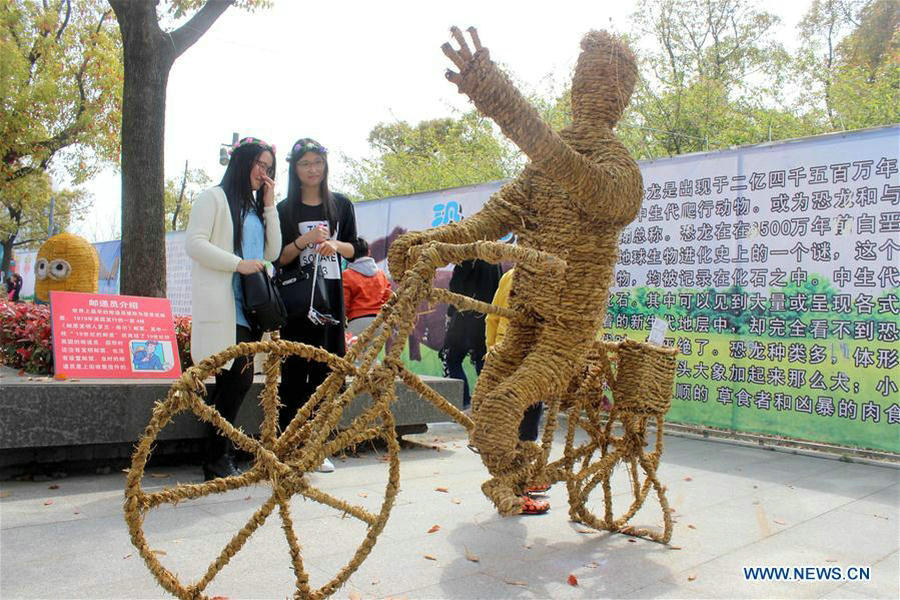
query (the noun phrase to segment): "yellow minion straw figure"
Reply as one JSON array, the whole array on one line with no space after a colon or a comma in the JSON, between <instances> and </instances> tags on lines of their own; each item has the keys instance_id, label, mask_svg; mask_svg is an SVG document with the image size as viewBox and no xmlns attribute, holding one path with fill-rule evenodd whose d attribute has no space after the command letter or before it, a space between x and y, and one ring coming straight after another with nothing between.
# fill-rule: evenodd
<instances>
[{"instance_id":1,"label":"yellow minion straw figure","mask_svg":"<svg viewBox=\"0 0 900 600\"><path fill-rule=\"evenodd\" d=\"M49 291L67 291L91 293L97 293L98 287L99 260L95 249L87 240L69 233L61 233L50 238L43 243L38 252L35 264L35 294L37 301L49 303Z\"/></svg>"}]
</instances>

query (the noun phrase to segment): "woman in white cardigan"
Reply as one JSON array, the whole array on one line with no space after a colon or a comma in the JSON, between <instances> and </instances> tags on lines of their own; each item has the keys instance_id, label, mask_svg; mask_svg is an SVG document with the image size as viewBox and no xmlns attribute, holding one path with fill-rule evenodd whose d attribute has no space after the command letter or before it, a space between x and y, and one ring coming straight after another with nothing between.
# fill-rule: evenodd
<instances>
[{"instance_id":1,"label":"woman in white cardigan","mask_svg":"<svg viewBox=\"0 0 900 600\"><path fill-rule=\"evenodd\" d=\"M196 363L237 343L259 340L261 332L253 330L244 315L239 274L250 274L265 268L264 260L275 261L281 250L281 234L278 214L274 202L275 151L273 147L256 138L243 138L233 149L229 163L220 184L201 193L193 203L186 236L186 251L192 260L192 311L191 356ZM249 357L239 357L217 374L215 389L208 397L210 402L227 421L233 424L244 397L252 384L254 367ZM205 480L239 474L234 463L232 444L211 426L203 470Z\"/></svg>"}]
</instances>

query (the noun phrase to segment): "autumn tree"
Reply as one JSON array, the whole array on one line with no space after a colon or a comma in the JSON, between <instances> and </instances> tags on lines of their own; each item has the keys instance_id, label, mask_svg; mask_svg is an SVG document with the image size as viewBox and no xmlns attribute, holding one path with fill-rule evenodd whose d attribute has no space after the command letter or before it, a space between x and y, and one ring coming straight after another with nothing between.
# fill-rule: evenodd
<instances>
[{"instance_id":1,"label":"autumn tree","mask_svg":"<svg viewBox=\"0 0 900 600\"><path fill-rule=\"evenodd\" d=\"M38 239L38 215L48 215L50 195L49 169L57 167L77 184L87 179L103 165L118 161L122 70L119 33L109 6L100 0L65 0L37 2L18 0L0 0L0 103L0 199L3 209L0 219L0 240L5 248L3 268L7 266L11 248L29 244ZM53 196L56 200L55 215L67 215L67 198L83 198L83 192L58 192Z\"/></svg>"},{"instance_id":2,"label":"autumn tree","mask_svg":"<svg viewBox=\"0 0 900 600\"><path fill-rule=\"evenodd\" d=\"M186 229L190 215L192 203L195 196L209 185L212 180L202 168L190 169L187 161L185 161L185 167L181 177L177 179L173 178L167 179L164 192L166 231L180 231Z\"/></svg>"},{"instance_id":3,"label":"autumn tree","mask_svg":"<svg viewBox=\"0 0 900 600\"><path fill-rule=\"evenodd\" d=\"M0 185L40 171L45 171L64 148L69 150L61 162L75 182L84 181L106 162L118 160L122 72L119 35L109 7L100 0L37 2L3 0L0 4L0 18L3 35L0 41L0 89L3 109L0 115Z\"/></svg>"},{"instance_id":4,"label":"autumn tree","mask_svg":"<svg viewBox=\"0 0 900 600\"><path fill-rule=\"evenodd\" d=\"M123 43L124 65L124 83L122 117L122 264L120 289L123 294L165 297L165 260L164 141L166 90L169 73L177 58L203 36L220 16L232 5L250 9L268 5L268 0L172 0L159 7L159 0L109 0L119 24ZM187 18L185 22L170 32L160 27L160 19L165 13L176 20Z\"/></svg>"},{"instance_id":5,"label":"autumn tree","mask_svg":"<svg viewBox=\"0 0 900 600\"><path fill-rule=\"evenodd\" d=\"M855 26L837 45L836 59L830 69L830 84L825 99L833 129L856 129L900 122L900 5L894 0L872 0L860 6L857 12L853 13L854 4L849 5L845 13L846 19Z\"/></svg>"},{"instance_id":6,"label":"autumn tree","mask_svg":"<svg viewBox=\"0 0 900 600\"><path fill-rule=\"evenodd\" d=\"M641 0L631 19L638 36L633 43L639 50L641 80L632 100L631 107L618 128L621 137L637 156L645 158L679 154L802 135L808 132L809 124L791 110L784 93L789 61L786 51L775 39L775 27L780 19L773 14L760 10L750 0Z\"/></svg>"},{"instance_id":7,"label":"autumn tree","mask_svg":"<svg viewBox=\"0 0 900 600\"><path fill-rule=\"evenodd\" d=\"M44 241L51 233L67 229L71 223L81 215L87 203L87 195L81 190L52 190L50 177L45 171L39 170L28 175L22 176L5 184L0 200L0 242L3 257L0 272L8 272L12 253L15 248L34 248ZM53 232L50 228L51 209L52 213Z\"/></svg>"},{"instance_id":8,"label":"autumn tree","mask_svg":"<svg viewBox=\"0 0 900 600\"><path fill-rule=\"evenodd\" d=\"M497 180L513 176L521 166L520 155L492 127L490 123L473 110L455 118L445 118L423 121L416 125L400 122L375 125L368 137L368 142L374 155L369 158L357 159L346 157L350 173L343 178L355 196L364 200L409 194Z\"/></svg>"}]
</instances>

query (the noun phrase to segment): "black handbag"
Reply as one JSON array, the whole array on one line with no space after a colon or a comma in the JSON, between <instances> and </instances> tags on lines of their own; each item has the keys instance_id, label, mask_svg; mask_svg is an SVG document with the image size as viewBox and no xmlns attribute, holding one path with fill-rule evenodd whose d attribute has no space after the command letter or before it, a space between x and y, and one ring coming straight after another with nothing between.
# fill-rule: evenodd
<instances>
[{"instance_id":1,"label":"black handbag","mask_svg":"<svg viewBox=\"0 0 900 600\"><path fill-rule=\"evenodd\" d=\"M262 332L277 330L286 324L288 314L279 292L276 286L265 269L247 275L242 273L241 280L244 314L251 328Z\"/></svg>"},{"instance_id":2,"label":"black handbag","mask_svg":"<svg viewBox=\"0 0 900 600\"><path fill-rule=\"evenodd\" d=\"M290 319L307 317L311 308L325 315L333 314L331 303L327 289L324 268L317 260L300 266L298 260L294 265L280 268L274 279L274 283L278 289Z\"/></svg>"}]
</instances>

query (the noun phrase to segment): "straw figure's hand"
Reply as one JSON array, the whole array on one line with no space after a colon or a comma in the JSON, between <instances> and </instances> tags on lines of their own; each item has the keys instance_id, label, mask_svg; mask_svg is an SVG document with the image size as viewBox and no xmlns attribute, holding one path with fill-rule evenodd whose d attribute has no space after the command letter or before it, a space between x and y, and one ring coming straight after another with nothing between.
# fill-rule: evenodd
<instances>
[{"instance_id":1,"label":"straw figure's hand","mask_svg":"<svg viewBox=\"0 0 900 600\"><path fill-rule=\"evenodd\" d=\"M474 55L459 27L453 26L451 30L451 34L459 45L459 50L455 50L449 42L441 46L443 52L459 70L459 73L449 69L445 73L446 78L457 86L461 93L470 94L473 83L466 76L479 66L486 66L490 64L489 50L482 46L477 31L473 26L467 29L474 47Z\"/></svg>"},{"instance_id":2,"label":"straw figure's hand","mask_svg":"<svg viewBox=\"0 0 900 600\"><path fill-rule=\"evenodd\" d=\"M388 249L388 263L390 274L393 280L398 283L401 281L409 267L411 259L409 255L409 251L413 246L425 243L426 239L421 232L407 232L394 240L390 245Z\"/></svg>"}]
</instances>

